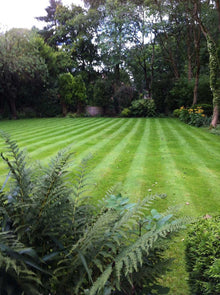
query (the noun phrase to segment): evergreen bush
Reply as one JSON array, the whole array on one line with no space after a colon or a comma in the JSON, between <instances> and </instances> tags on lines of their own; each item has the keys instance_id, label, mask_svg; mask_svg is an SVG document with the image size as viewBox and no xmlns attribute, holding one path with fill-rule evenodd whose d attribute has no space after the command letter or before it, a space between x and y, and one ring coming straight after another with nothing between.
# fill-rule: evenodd
<instances>
[{"instance_id":1,"label":"evergreen bush","mask_svg":"<svg viewBox=\"0 0 220 295\"><path fill-rule=\"evenodd\" d=\"M156 115L156 108L154 100L150 99L140 99L132 102L131 107L129 108L131 111L131 116L138 117L155 117Z\"/></svg>"},{"instance_id":2,"label":"evergreen bush","mask_svg":"<svg viewBox=\"0 0 220 295\"><path fill-rule=\"evenodd\" d=\"M215 295L220 294L220 217L215 217L201 220L192 227L188 235L185 252L186 262L187 269L189 273L189 283L191 291L191 294L206 295Z\"/></svg>"},{"instance_id":3,"label":"evergreen bush","mask_svg":"<svg viewBox=\"0 0 220 295\"><path fill-rule=\"evenodd\" d=\"M164 255L164 251L171 236L182 228L190 221L186 218L177 218L170 208L162 214L152 208L152 202L165 196L151 195L134 204L130 204L128 200L120 195L116 196L110 190L102 201L96 206L91 205L87 196L87 181L86 174L87 160L83 160L73 183L69 182L68 175L71 153L67 150L60 151L56 157L52 159L48 166L36 168L33 164L31 166L26 163L26 155L7 134L2 134L8 147L8 152L0 155L7 164L10 171L10 181L9 186L2 188L0 202L0 229L4 234L0 235L0 263L0 277L4 277L4 281L0 281L0 293L7 295L19 284L19 290L16 294L30 294L26 287L31 284L33 290L31 294L63 294L67 295L88 294L149 294L156 290L163 290L158 284L158 277L167 269L167 265L170 261ZM8 239L13 239L12 245L8 244ZM8 276L10 269L12 275Z\"/></svg>"}]
</instances>

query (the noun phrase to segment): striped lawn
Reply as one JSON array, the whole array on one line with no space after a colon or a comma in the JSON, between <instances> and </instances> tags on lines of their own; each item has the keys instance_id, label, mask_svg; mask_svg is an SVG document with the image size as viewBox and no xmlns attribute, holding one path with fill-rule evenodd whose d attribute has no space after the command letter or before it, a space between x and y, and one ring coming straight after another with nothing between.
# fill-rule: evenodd
<instances>
[{"instance_id":1,"label":"striped lawn","mask_svg":"<svg viewBox=\"0 0 220 295\"><path fill-rule=\"evenodd\" d=\"M162 208L172 205L183 204L182 212L187 215L200 216L208 213L212 215L219 211L220 205L220 163L219 159L220 145L220 137L209 133L205 130L186 125L177 120L164 118L156 119L132 118L127 119L123 118L52 118L48 119L36 119L0 122L0 129L9 133L18 143L21 148L26 148L32 160L41 160L47 164L50 157L56 154L60 149L69 146L75 152L73 168L77 166L84 157L93 154L90 164L90 174L92 181L95 185L91 190L95 200L100 199L111 186L118 184L120 191L130 197L132 201L139 199L148 194L149 189L153 193L166 193L169 198L157 204ZM166 279L168 284L173 288L171 294L188 294L186 289L183 265L180 258L175 267L180 270L174 272L171 277ZM4 163L0 159L0 183L3 183L7 172ZM181 256L182 247L178 241L173 247L176 253ZM0 150L4 151L4 143L0 138Z\"/></svg>"}]
</instances>

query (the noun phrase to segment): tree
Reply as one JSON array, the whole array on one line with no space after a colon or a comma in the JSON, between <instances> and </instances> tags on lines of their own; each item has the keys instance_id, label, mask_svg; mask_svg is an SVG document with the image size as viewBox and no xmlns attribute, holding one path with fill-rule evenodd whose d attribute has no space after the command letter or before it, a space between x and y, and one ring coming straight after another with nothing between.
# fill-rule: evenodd
<instances>
[{"instance_id":1,"label":"tree","mask_svg":"<svg viewBox=\"0 0 220 295\"><path fill-rule=\"evenodd\" d=\"M100 47L101 53L101 58L104 65L109 70L114 72L115 79L115 91L120 84L120 68L124 66L124 61L126 57L126 52L129 44L134 43L134 36L136 33L136 24L135 26L136 18L134 5L128 1L114 0L107 0L105 6L105 16L102 21L99 28L98 34L97 41Z\"/></svg>"},{"instance_id":2,"label":"tree","mask_svg":"<svg viewBox=\"0 0 220 295\"><path fill-rule=\"evenodd\" d=\"M62 6L62 1L60 0L50 0L50 5L45 9L47 13L47 15L45 16L36 17L37 20L42 21L47 23L47 24L40 32L46 42L52 46L56 46L57 45L52 42L54 41L53 36L56 29L56 24L57 26L55 15L56 15L56 11L58 6Z\"/></svg>"},{"instance_id":3,"label":"tree","mask_svg":"<svg viewBox=\"0 0 220 295\"><path fill-rule=\"evenodd\" d=\"M73 102L74 81L74 78L71 73L63 73L59 75L58 80L58 87L59 95L62 107L62 110L63 116L66 116L68 111L68 105L72 104Z\"/></svg>"},{"instance_id":4,"label":"tree","mask_svg":"<svg viewBox=\"0 0 220 295\"><path fill-rule=\"evenodd\" d=\"M78 75L74 77L73 92L73 96L75 104L77 107L77 113L81 113L83 109L82 110L86 97L86 87L81 75Z\"/></svg>"},{"instance_id":5,"label":"tree","mask_svg":"<svg viewBox=\"0 0 220 295\"><path fill-rule=\"evenodd\" d=\"M37 81L41 84L45 83L48 75L48 69L44 59L41 55L35 42L36 41L34 33L27 30L17 29L13 29L0 36L0 66L1 96L2 104L8 103L13 118L17 119L16 101L18 98L18 93L22 83Z\"/></svg>"},{"instance_id":6,"label":"tree","mask_svg":"<svg viewBox=\"0 0 220 295\"><path fill-rule=\"evenodd\" d=\"M71 73L63 73L59 75L58 81L59 95L62 107L63 116L66 116L68 111L68 106L72 106L71 105L76 107L78 113L81 113L82 111L83 104L86 98L86 89L85 84L81 76L79 75L74 77Z\"/></svg>"},{"instance_id":7,"label":"tree","mask_svg":"<svg viewBox=\"0 0 220 295\"><path fill-rule=\"evenodd\" d=\"M202 4L202 1L197 0L193 0L194 6L194 17L195 19L198 23L204 36L205 36L207 43L207 47L209 55L209 59L210 79L210 86L213 96L213 115L211 125L211 127L216 127L218 122L220 107L220 64L218 55L217 50L217 46L208 29L203 22L201 14L199 12L199 8Z\"/></svg>"}]
</instances>

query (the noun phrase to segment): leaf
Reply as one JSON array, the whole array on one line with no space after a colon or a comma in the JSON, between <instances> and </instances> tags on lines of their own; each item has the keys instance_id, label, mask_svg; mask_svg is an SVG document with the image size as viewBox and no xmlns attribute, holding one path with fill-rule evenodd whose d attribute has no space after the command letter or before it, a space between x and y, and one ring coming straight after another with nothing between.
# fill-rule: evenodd
<instances>
[{"instance_id":1,"label":"leaf","mask_svg":"<svg viewBox=\"0 0 220 295\"><path fill-rule=\"evenodd\" d=\"M90 282L94 283L93 282L90 271L87 264L86 260L82 253L80 251L76 251L79 253L80 258L87 273L90 281Z\"/></svg>"}]
</instances>

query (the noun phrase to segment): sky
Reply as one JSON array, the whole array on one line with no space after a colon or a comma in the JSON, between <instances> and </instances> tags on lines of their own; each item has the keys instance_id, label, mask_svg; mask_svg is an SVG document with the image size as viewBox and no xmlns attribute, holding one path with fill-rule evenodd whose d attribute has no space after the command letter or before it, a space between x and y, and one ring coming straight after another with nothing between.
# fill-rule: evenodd
<instances>
[{"instance_id":1,"label":"sky","mask_svg":"<svg viewBox=\"0 0 220 295\"><path fill-rule=\"evenodd\" d=\"M0 0L0 31L4 31L8 30L12 28L26 28L31 29L34 25L38 28L43 28L43 23L35 19L35 17L47 15L46 14L45 8L49 6L49 0ZM82 4L83 0L62 0L63 5L67 5L68 6L72 4L78 5Z\"/></svg>"}]
</instances>

